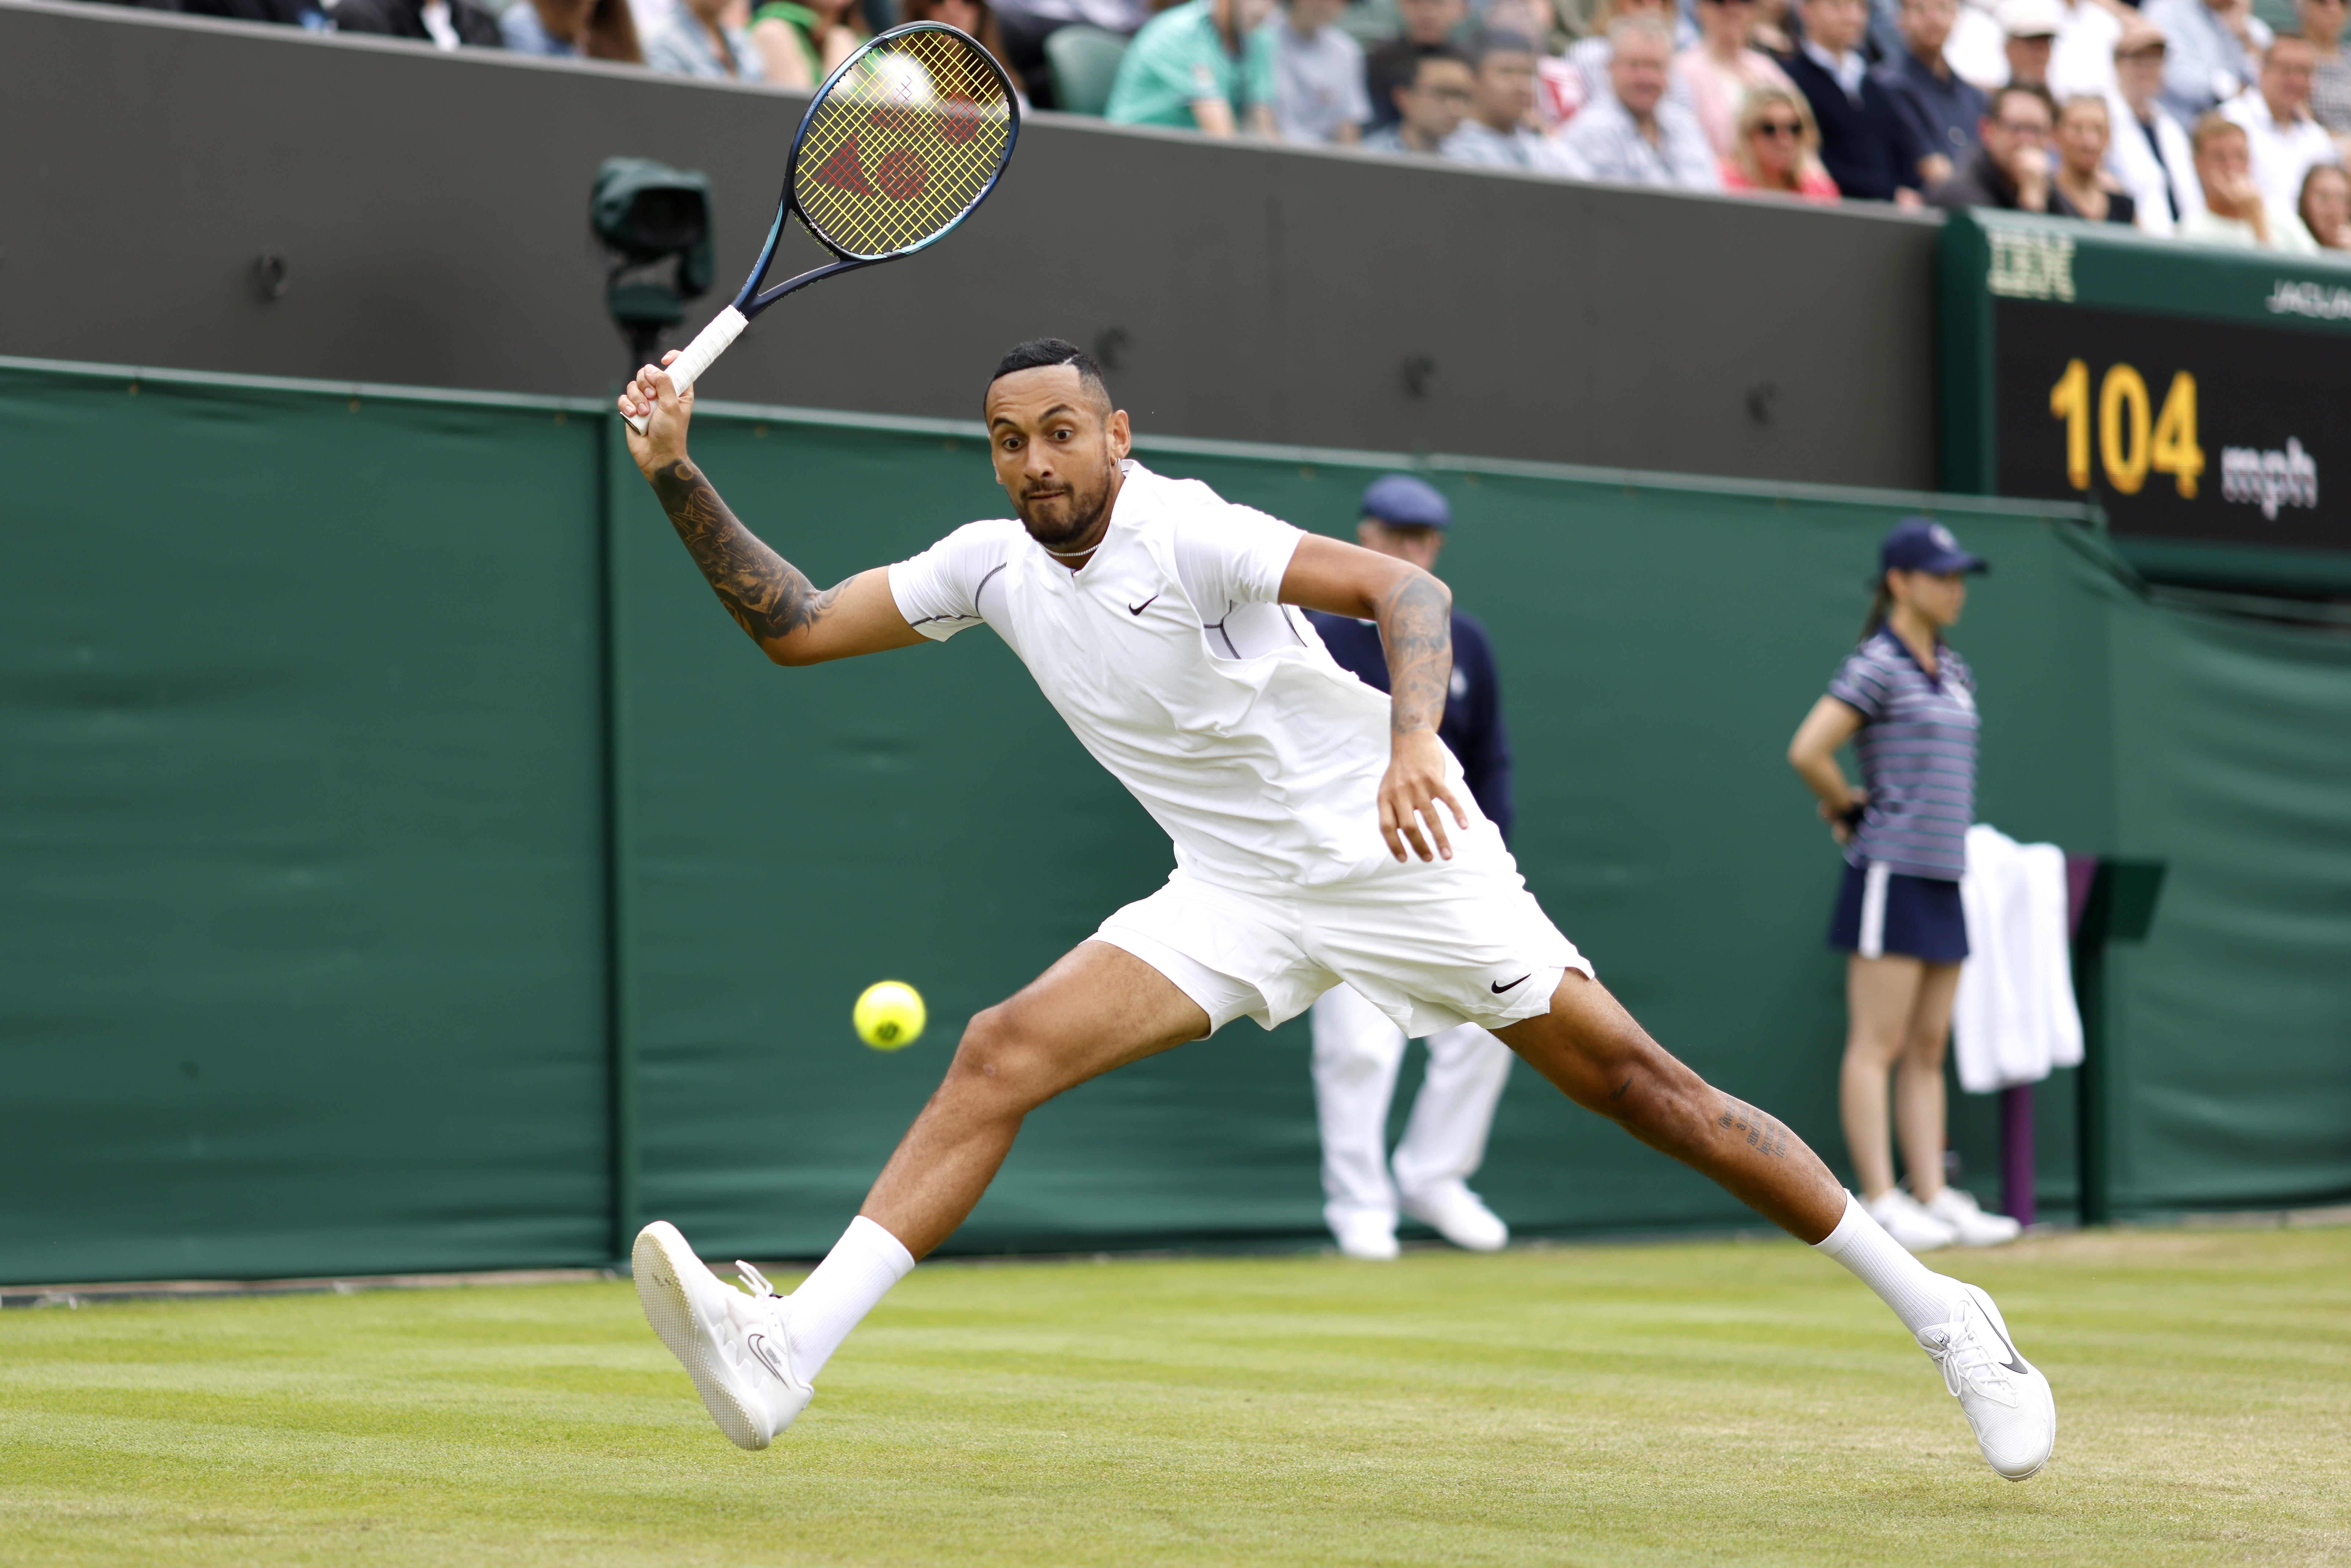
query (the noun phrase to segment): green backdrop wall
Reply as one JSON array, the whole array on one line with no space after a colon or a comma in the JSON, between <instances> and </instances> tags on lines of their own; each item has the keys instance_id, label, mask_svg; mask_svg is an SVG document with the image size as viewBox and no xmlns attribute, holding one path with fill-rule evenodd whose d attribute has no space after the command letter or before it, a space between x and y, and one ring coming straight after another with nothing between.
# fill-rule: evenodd
<instances>
[{"instance_id":1,"label":"green backdrop wall","mask_svg":"<svg viewBox=\"0 0 2351 1568\"><path fill-rule=\"evenodd\" d=\"M959 1027L1165 876L1170 852L1140 810L1087 758L992 636L800 672L772 668L719 611L594 408L560 402L0 363L0 1279L329 1273L601 1261L640 1217L667 1216L714 1255L804 1256L828 1245L941 1070ZM1458 506L1444 575L1495 636L1519 759L1521 863L1550 910L1656 1034L1730 1090L1772 1107L1843 1167L1833 1107L1842 971L1821 940L1839 863L1781 754L1854 632L1876 537L1920 497L1737 486L1438 458L1425 466ZM2116 957L2117 1204L2124 1211L2313 1202L2351 1194L2349 986L2351 643L2151 602L2064 509L1943 497L1935 508L1994 562L1960 632L1985 686L1984 817L2018 836L2172 862L2154 939ZM1268 1034L1245 1022L1046 1106L955 1250L1311 1242L1320 1202L1303 1024ZM744 517L820 581L911 552L962 520L1001 512L975 426L711 407L696 425L696 454ZM1479 1186L1523 1234L1751 1223L1711 1186L1574 1110L1519 1068ZM1145 442L1143 458L1311 528L1344 532L1365 477L1400 457ZM864 1050L846 1022L856 991L886 976L925 990L932 1031L895 1055ZM2068 1073L2043 1090L2043 1202L2072 1199ZM1989 1103L1961 1099L1954 1134L1980 1191L1996 1166Z\"/></svg>"}]
</instances>

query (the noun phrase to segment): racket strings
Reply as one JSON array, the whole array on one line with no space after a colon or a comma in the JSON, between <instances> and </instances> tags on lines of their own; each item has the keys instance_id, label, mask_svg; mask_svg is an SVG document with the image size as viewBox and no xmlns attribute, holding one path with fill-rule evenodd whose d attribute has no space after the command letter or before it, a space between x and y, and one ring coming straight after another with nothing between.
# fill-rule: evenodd
<instances>
[{"instance_id":1,"label":"racket strings","mask_svg":"<svg viewBox=\"0 0 2351 1568\"><path fill-rule=\"evenodd\" d=\"M1014 110L999 73L977 43L952 28L926 27L877 40L852 62L811 113L793 173L794 198L802 217L821 239L850 256L874 258L914 249L951 227L986 192L1010 152Z\"/></svg>"}]
</instances>

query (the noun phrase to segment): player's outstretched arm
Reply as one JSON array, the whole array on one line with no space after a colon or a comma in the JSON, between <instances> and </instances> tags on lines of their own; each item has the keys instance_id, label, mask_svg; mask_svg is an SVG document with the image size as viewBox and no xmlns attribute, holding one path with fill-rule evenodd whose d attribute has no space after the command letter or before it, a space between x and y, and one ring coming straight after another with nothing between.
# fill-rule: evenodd
<instances>
[{"instance_id":1,"label":"player's outstretched arm","mask_svg":"<svg viewBox=\"0 0 2351 1568\"><path fill-rule=\"evenodd\" d=\"M647 430L642 436L627 426L630 450L676 530L729 614L779 665L807 664L906 646L924 641L899 612L884 569L869 570L820 592L807 577L754 535L737 518L685 450L694 392L680 397L664 371L646 365L618 400L622 414L649 414Z\"/></svg>"},{"instance_id":2,"label":"player's outstretched arm","mask_svg":"<svg viewBox=\"0 0 2351 1568\"><path fill-rule=\"evenodd\" d=\"M1440 580L1408 562L1327 537L1309 534L1301 539L1282 579L1281 601L1376 622L1389 663L1392 699L1392 758L1379 793L1381 831L1396 860L1407 860L1407 848L1424 861L1452 856L1437 801L1449 806L1458 826L1468 827L1468 816L1446 782L1446 753L1438 736L1452 670L1451 595Z\"/></svg>"}]
</instances>

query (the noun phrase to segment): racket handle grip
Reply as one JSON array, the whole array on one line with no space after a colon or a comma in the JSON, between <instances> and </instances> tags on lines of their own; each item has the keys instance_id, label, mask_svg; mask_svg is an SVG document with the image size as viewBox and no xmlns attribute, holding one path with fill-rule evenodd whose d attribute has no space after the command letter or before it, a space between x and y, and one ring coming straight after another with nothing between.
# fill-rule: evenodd
<instances>
[{"instance_id":1,"label":"racket handle grip","mask_svg":"<svg viewBox=\"0 0 2351 1568\"><path fill-rule=\"evenodd\" d=\"M731 304L718 314L694 339L667 371L678 393L684 394L747 328L748 319ZM625 416L629 424L641 435L645 433L649 420L640 416Z\"/></svg>"}]
</instances>

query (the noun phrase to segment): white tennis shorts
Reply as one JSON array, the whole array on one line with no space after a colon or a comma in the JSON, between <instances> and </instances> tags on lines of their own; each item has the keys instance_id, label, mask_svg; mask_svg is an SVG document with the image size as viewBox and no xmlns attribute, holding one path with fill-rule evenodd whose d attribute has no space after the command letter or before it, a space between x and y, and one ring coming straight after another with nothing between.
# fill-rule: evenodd
<instances>
[{"instance_id":1,"label":"white tennis shorts","mask_svg":"<svg viewBox=\"0 0 2351 1568\"><path fill-rule=\"evenodd\" d=\"M1343 982L1352 986L1413 1040L1470 1021L1492 1030L1546 1011L1565 968L1595 977L1591 965L1541 911L1490 821L1453 833L1453 861L1388 862L1361 877L1322 887L1244 891L1200 880L1179 867L1159 891L1111 915L1094 936L1150 964L1205 1009L1214 1030L1244 1015L1269 1030L1306 1010L1323 992Z\"/></svg>"}]
</instances>

